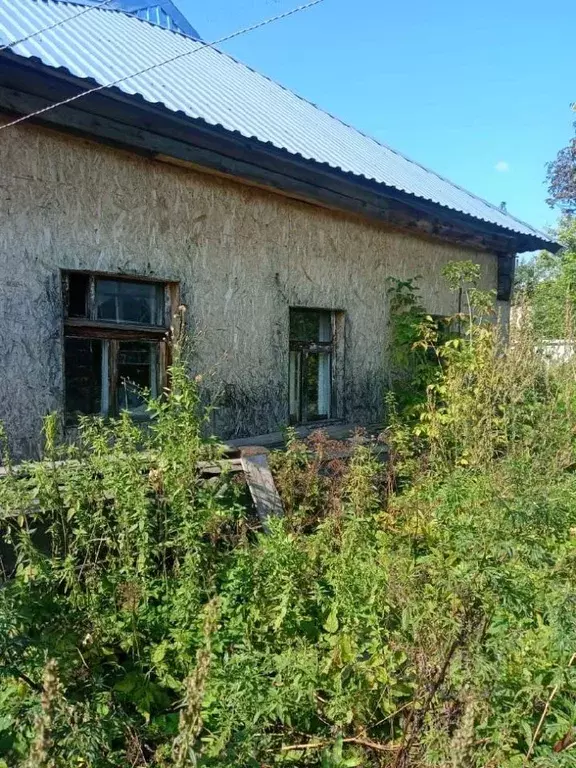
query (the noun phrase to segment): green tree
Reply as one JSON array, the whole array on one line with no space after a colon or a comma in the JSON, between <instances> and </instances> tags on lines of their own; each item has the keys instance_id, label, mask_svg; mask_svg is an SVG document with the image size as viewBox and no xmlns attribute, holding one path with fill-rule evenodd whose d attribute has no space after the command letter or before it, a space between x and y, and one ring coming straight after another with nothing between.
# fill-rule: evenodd
<instances>
[{"instance_id":1,"label":"green tree","mask_svg":"<svg viewBox=\"0 0 576 768\"><path fill-rule=\"evenodd\" d=\"M549 163L547 169L547 178L549 193L548 203L553 207L557 207L569 214L576 212L576 136L570 140L568 145L559 151L555 160ZM572 110L576 112L576 104L572 104Z\"/></svg>"},{"instance_id":2,"label":"green tree","mask_svg":"<svg viewBox=\"0 0 576 768\"><path fill-rule=\"evenodd\" d=\"M560 339L571 334L573 319L576 309L576 218L566 215L561 220L555 235L564 247L556 255L544 250L519 265L516 276L516 303L529 303L534 331L539 338Z\"/></svg>"}]
</instances>

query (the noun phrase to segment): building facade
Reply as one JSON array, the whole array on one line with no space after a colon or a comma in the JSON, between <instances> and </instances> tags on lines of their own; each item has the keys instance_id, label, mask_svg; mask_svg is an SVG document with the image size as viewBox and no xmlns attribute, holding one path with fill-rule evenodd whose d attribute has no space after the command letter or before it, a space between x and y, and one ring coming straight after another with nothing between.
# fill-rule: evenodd
<instances>
[{"instance_id":1,"label":"building facade","mask_svg":"<svg viewBox=\"0 0 576 768\"><path fill-rule=\"evenodd\" d=\"M471 260L481 265L483 287L497 292L502 310L506 312L515 252L549 243L544 236L482 202L493 222L468 212L286 152L192 120L184 127L181 115L111 92L98 100L83 99L82 108L61 108L0 131L0 413L16 456L34 456L39 449L42 418L56 410L70 426L81 412L112 416L125 408L144 418L141 388L160 393L171 354L166 334L179 307L185 306L191 370L200 375L206 396L214 405L212 429L223 438L249 437L278 430L288 424L375 423L382 418L384 389L388 380L388 279L420 276L421 297L430 314L450 314L456 302L440 274L444 265L453 260ZM47 82L64 97L79 84L45 62L20 60L17 45L0 64L0 103L6 125L41 103ZM111 24L122 11L92 10ZM131 17L130 23L154 28L148 21ZM31 13L41 3L25 0ZM180 34L162 28L161 35Z\"/></svg>"}]
</instances>

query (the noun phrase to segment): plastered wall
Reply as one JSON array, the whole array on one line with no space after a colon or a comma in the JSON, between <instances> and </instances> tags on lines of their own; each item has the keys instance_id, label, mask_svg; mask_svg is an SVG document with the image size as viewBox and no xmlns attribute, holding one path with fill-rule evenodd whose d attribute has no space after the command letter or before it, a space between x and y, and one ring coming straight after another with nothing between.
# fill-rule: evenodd
<instances>
[{"instance_id":1,"label":"plastered wall","mask_svg":"<svg viewBox=\"0 0 576 768\"><path fill-rule=\"evenodd\" d=\"M340 416L350 421L371 422L379 417L387 374L386 352L387 318L386 278L422 275L422 295L430 313L449 313L455 304L439 273L446 261L470 258L482 265L484 288L496 288L496 259L492 255L399 233L380 226L206 174L175 167L32 126L21 126L0 133L0 411L17 455L35 454L42 416L63 406L62 319L60 269L79 269L153 276L179 281L194 340L193 370L203 373L207 391L218 398L213 427L223 437L248 436L276 430L287 422L288 312L290 305L340 310L345 312Z\"/></svg>"}]
</instances>

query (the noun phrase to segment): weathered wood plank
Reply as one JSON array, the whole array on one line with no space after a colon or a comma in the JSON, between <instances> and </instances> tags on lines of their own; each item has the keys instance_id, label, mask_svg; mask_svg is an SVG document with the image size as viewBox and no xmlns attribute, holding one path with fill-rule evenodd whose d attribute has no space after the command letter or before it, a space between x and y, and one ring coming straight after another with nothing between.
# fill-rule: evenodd
<instances>
[{"instance_id":1,"label":"weathered wood plank","mask_svg":"<svg viewBox=\"0 0 576 768\"><path fill-rule=\"evenodd\" d=\"M268 452L264 447L252 446L241 450L241 462L249 489L258 515L265 527L269 518L283 515L283 506L268 463Z\"/></svg>"},{"instance_id":2,"label":"weathered wood plank","mask_svg":"<svg viewBox=\"0 0 576 768\"><path fill-rule=\"evenodd\" d=\"M314 432L320 430L326 433L330 440L346 440L351 438L357 429L364 428L369 436L374 436L382 431L382 424L363 425L339 422L320 422L296 427L295 431L298 439L305 439ZM285 434L281 431L246 438L238 438L225 441L227 446L231 450L256 445L269 449L285 447Z\"/></svg>"},{"instance_id":3,"label":"weathered wood plank","mask_svg":"<svg viewBox=\"0 0 576 768\"><path fill-rule=\"evenodd\" d=\"M164 327L142 326L127 324L118 325L101 321L97 321L87 320L83 318L66 318L65 323L66 335L87 338L140 339L148 339L160 341L168 337L169 332L169 328Z\"/></svg>"},{"instance_id":4,"label":"weathered wood plank","mask_svg":"<svg viewBox=\"0 0 576 768\"><path fill-rule=\"evenodd\" d=\"M215 475L224 472L239 472L243 470L240 458L224 458L220 460L212 462L206 461L198 461L197 467L201 475ZM67 469L71 469L75 466L79 466L79 460L66 460L54 462L44 462L45 466L49 469L53 467ZM30 476L29 465L25 464L12 465L11 471L18 477L23 478ZM147 466L152 462L148 454L143 453L141 457L142 463L142 472L146 471ZM8 476L9 472L8 468L4 466L0 466L0 479ZM122 461L122 457L118 457L118 461Z\"/></svg>"}]
</instances>

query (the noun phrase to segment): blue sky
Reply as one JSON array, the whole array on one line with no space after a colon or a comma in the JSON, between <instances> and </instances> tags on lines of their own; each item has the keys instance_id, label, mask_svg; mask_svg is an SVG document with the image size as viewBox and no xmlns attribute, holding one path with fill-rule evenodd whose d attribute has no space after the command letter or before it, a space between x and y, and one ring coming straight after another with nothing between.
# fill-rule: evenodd
<instances>
[{"instance_id":1,"label":"blue sky","mask_svg":"<svg viewBox=\"0 0 576 768\"><path fill-rule=\"evenodd\" d=\"M320 5L223 45L228 52L332 113L495 204L505 201L510 212L538 227L553 225L558 215L546 205L545 165L573 134L572 123L576 118L569 105L576 100L576 48L574 41L576 10L575 0L485 0L482 4L451 0L393 2L389 0L326 0ZM175 0L205 40L213 40L229 32L297 5L299 0Z\"/></svg>"}]
</instances>

